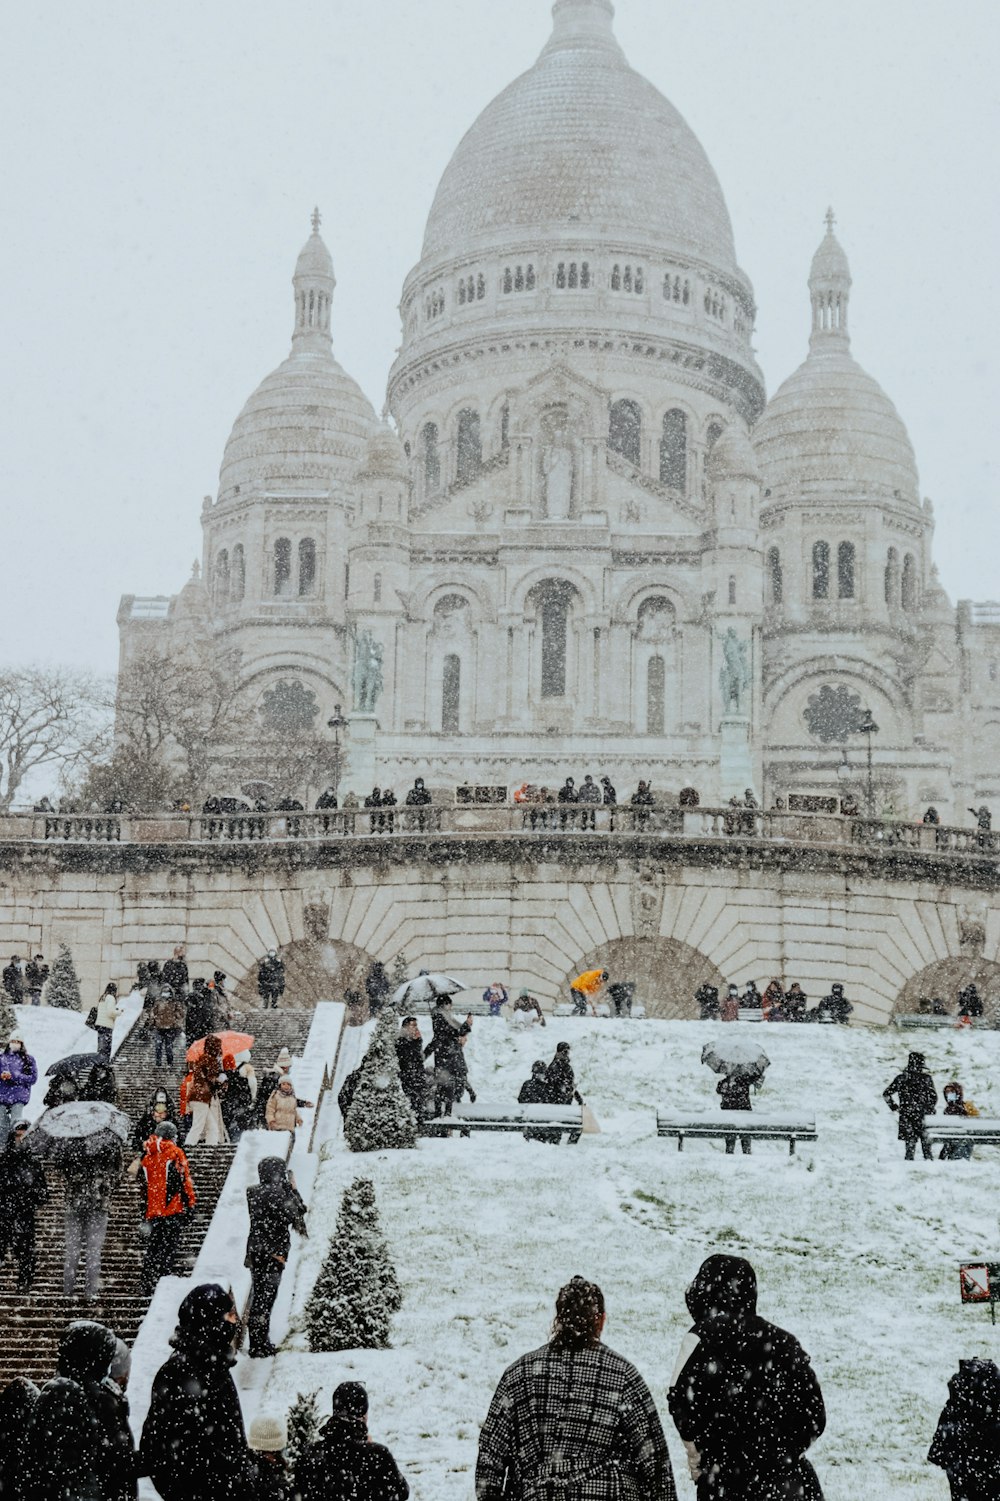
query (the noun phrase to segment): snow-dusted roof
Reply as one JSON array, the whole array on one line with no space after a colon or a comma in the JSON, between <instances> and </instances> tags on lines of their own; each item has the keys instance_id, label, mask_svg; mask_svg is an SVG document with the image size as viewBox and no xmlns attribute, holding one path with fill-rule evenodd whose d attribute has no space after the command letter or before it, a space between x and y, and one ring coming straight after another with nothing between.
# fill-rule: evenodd
<instances>
[{"instance_id":1,"label":"snow-dusted roof","mask_svg":"<svg viewBox=\"0 0 1000 1501\"><path fill-rule=\"evenodd\" d=\"M171 600L169 596L156 596L152 597L136 597L132 600L129 618L134 620L143 619L151 620L158 619L166 619L169 614Z\"/></svg>"}]
</instances>

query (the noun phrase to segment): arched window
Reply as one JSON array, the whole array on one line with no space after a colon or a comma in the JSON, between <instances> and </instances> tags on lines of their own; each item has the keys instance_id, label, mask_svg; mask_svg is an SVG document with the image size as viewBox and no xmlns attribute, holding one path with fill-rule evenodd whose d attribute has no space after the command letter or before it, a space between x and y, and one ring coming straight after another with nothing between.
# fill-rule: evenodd
<instances>
[{"instance_id":1,"label":"arched window","mask_svg":"<svg viewBox=\"0 0 1000 1501\"><path fill-rule=\"evenodd\" d=\"M563 697L566 692L567 664L567 645L569 598L565 590L551 588L542 599L541 609L542 642L541 647L541 694L543 698Z\"/></svg>"},{"instance_id":2,"label":"arched window","mask_svg":"<svg viewBox=\"0 0 1000 1501\"><path fill-rule=\"evenodd\" d=\"M718 440L722 435L724 429L721 423L715 421L711 422L706 430L706 455L710 454Z\"/></svg>"},{"instance_id":3,"label":"arched window","mask_svg":"<svg viewBox=\"0 0 1000 1501\"><path fill-rule=\"evenodd\" d=\"M901 602L903 610L908 611L914 610L916 606L916 577L915 560L913 554L907 553L903 560L901 590Z\"/></svg>"},{"instance_id":4,"label":"arched window","mask_svg":"<svg viewBox=\"0 0 1000 1501\"><path fill-rule=\"evenodd\" d=\"M826 600L829 595L830 569L830 553L829 544L825 541L816 541L812 549L812 598Z\"/></svg>"},{"instance_id":5,"label":"arched window","mask_svg":"<svg viewBox=\"0 0 1000 1501\"><path fill-rule=\"evenodd\" d=\"M483 300L485 296L485 278L483 274L479 273L476 280L476 300Z\"/></svg>"},{"instance_id":6,"label":"arched window","mask_svg":"<svg viewBox=\"0 0 1000 1501\"><path fill-rule=\"evenodd\" d=\"M441 728L444 733L458 733L460 726L460 705L461 663L458 654L449 654L445 656L443 664L442 685Z\"/></svg>"},{"instance_id":7,"label":"arched window","mask_svg":"<svg viewBox=\"0 0 1000 1501\"><path fill-rule=\"evenodd\" d=\"M887 559L884 574L884 595L886 605L892 608L896 608L898 604L899 572L899 566L898 553L896 547L889 547L887 554Z\"/></svg>"},{"instance_id":8,"label":"arched window","mask_svg":"<svg viewBox=\"0 0 1000 1501\"><path fill-rule=\"evenodd\" d=\"M435 493L440 485L440 460L438 448L438 429L435 423L428 421L421 430L421 435L425 490L429 494Z\"/></svg>"},{"instance_id":9,"label":"arched window","mask_svg":"<svg viewBox=\"0 0 1000 1501\"><path fill-rule=\"evenodd\" d=\"M236 544L233 550L231 577L231 598L236 602L243 600L245 593L246 572L245 567L245 556L243 544Z\"/></svg>"},{"instance_id":10,"label":"arched window","mask_svg":"<svg viewBox=\"0 0 1000 1501\"><path fill-rule=\"evenodd\" d=\"M501 288L503 293L508 294L513 291L513 281L511 267L505 267L501 282Z\"/></svg>"},{"instance_id":11,"label":"arched window","mask_svg":"<svg viewBox=\"0 0 1000 1501\"><path fill-rule=\"evenodd\" d=\"M568 269L567 284L570 289L576 289L579 284L578 267L576 262L571 262Z\"/></svg>"},{"instance_id":12,"label":"arched window","mask_svg":"<svg viewBox=\"0 0 1000 1501\"><path fill-rule=\"evenodd\" d=\"M614 264L611 274L610 286L612 291L620 291L622 283L620 264Z\"/></svg>"},{"instance_id":13,"label":"arched window","mask_svg":"<svg viewBox=\"0 0 1000 1501\"><path fill-rule=\"evenodd\" d=\"M506 449L509 445L509 417L510 419L509 405L505 403L501 410L500 437L500 443L501 449Z\"/></svg>"},{"instance_id":14,"label":"arched window","mask_svg":"<svg viewBox=\"0 0 1000 1501\"><path fill-rule=\"evenodd\" d=\"M535 289L536 281L535 270L533 264L528 264L526 271L526 289L530 291Z\"/></svg>"},{"instance_id":15,"label":"arched window","mask_svg":"<svg viewBox=\"0 0 1000 1501\"><path fill-rule=\"evenodd\" d=\"M636 467L640 467L641 457L641 412L636 402L629 400L620 400L612 404L610 411L608 445L611 450L618 453Z\"/></svg>"},{"instance_id":16,"label":"arched window","mask_svg":"<svg viewBox=\"0 0 1000 1501\"><path fill-rule=\"evenodd\" d=\"M482 452L479 415L476 411L466 408L459 413L458 422L456 452L456 473L458 481L470 481L479 474L482 463Z\"/></svg>"},{"instance_id":17,"label":"arched window","mask_svg":"<svg viewBox=\"0 0 1000 1501\"><path fill-rule=\"evenodd\" d=\"M767 554L767 574L769 590L769 596L771 604L780 604L783 599L783 576L779 548L771 547Z\"/></svg>"},{"instance_id":18,"label":"arched window","mask_svg":"<svg viewBox=\"0 0 1000 1501\"><path fill-rule=\"evenodd\" d=\"M737 587L736 576L730 575L728 582L728 603L734 606L737 602Z\"/></svg>"},{"instance_id":19,"label":"arched window","mask_svg":"<svg viewBox=\"0 0 1000 1501\"><path fill-rule=\"evenodd\" d=\"M230 591L230 564L228 550L223 548L217 555L214 570L215 598L217 603L222 604L228 602Z\"/></svg>"},{"instance_id":20,"label":"arched window","mask_svg":"<svg viewBox=\"0 0 1000 1501\"><path fill-rule=\"evenodd\" d=\"M837 564L838 594L839 599L853 599L855 595L855 544L846 540L838 543Z\"/></svg>"},{"instance_id":21,"label":"arched window","mask_svg":"<svg viewBox=\"0 0 1000 1501\"><path fill-rule=\"evenodd\" d=\"M313 538L304 538L299 541L298 548L298 593L300 597L311 596L316 590L316 545Z\"/></svg>"},{"instance_id":22,"label":"arched window","mask_svg":"<svg viewBox=\"0 0 1000 1501\"><path fill-rule=\"evenodd\" d=\"M646 734L663 736L665 727L665 663L663 655L650 656L647 666Z\"/></svg>"},{"instance_id":23,"label":"arched window","mask_svg":"<svg viewBox=\"0 0 1000 1501\"><path fill-rule=\"evenodd\" d=\"M382 578L381 574L375 574L373 580L373 603L377 604L381 603L382 597Z\"/></svg>"},{"instance_id":24,"label":"arched window","mask_svg":"<svg viewBox=\"0 0 1000 1501\"><path fill-rule=\"evenodd\" d=\"M274 544L273 557L273 592L276 597L288 597L291 591L292 550L290 539L283 537L277 539Z\"/></svg>"},{"instance_id":25,"label":"arched window","mask_svg":"<svg viewBox=\"0 0 1000 1501\"><path fill-rule=\"evenodd\" d=\"M581 289L588 289L590 286L590 270L589 263L585 261L581 263L580 272L580 285Z\"/></svg>"},{"instance_id":26,"label":"arched window","mask_svg":"<svg viewBox=\"0 0 1000 1501\"><path fill-rule=\"evenodd\" d=\"M567 284L566 271L566 267L564 262L559 262L557 265L555 283L556 289L565 289Z\"/></svg>"},{"instance_id":27,"label":"arched window","mask_svg":"<svg viewBox=\"0 0 1000 1501\"><path fill-rule=\"evenodd\" d=\"M687 487L687 423L685 413L678 409L670 409L663 417L660 447L660 481L672 489L685 492Z\"/></svg>"}]
</instances>

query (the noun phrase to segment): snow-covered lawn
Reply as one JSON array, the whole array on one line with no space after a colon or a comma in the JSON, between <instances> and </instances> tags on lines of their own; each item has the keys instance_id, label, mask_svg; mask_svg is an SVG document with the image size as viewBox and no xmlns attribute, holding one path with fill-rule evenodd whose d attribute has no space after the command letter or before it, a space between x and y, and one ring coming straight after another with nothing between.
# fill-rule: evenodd
<instances>
[{"instance_id":1,"label":"snow-covered lawn","mask_svg":"<svg viewBox=\"0 0 1000 1501\"><path fill-rule=\"evenodd\" d=\"M763 1045L772 1062L755 1110L815 1113L820 1138L790 1158L785 1143L756 1143L752 1157L724 1156L721 1142L677 1144L656 1138L654 1106L715 1110L714 1077L698 1060L705 1040L736 1031L716 1024L565 1020L525 1034L478 1019L466 1055L479 1099L513 1099L534 1058L551 1055L558 1040L571 1040L578 1084L604 1130L570 1148L528 1143L517 1135L422 1142L417 1152L335 1156L321 1166L312 1197L309 1245L299 1261L291 1338L275 1364L262 1406L284 1409L298 1391L319 1389L323 1409L336 1382L353 1376L370 1387L372 1435L392 1446L418 1501L470 1501L479 1425L503 1366L546 1339L555 1292L575 1272L601 1282L608 1300L607 1342L639 1365L665 1415L665 1394L686 1320L683 1291L704 1255L721 1250L748 1256L759 1272L761 1313L794 1333L811 1354L828 1406L828 1431L812 1452L828 1501L928 1501L948 1496L944 1476L924 1462L948 1379L964 1356L997 1356L1000 1342L985 1311L960 1305L957 1266L961 1260L1000 1253L997 1202L1000 1151L987 1148L972 1163L906 1163L881 1092L914 1047L924 1051L939 1088L958 1077L983 1114L1000 1115L1000 1035L978 1032L914 1033L811 1027L740 1027L738 1035ZM332 1229L342 1187L356 1174L371 1175L405 1293L391 1351L314 1357L296 1324ZM664 1416L681 1497L693 1495L675 1431Z\"/></svg>"},{"instance_id":2,"label":"snow-covered lawn","mask_svg":"<svg viewBox=\"0 0 1000 1501\"><path fill-rule=\"evenodd\" d=\"M34 1121L44 1110L42 1100L47 1087L44 1077L49 1066L61 1058L77 1053L96 1051L96 1033L85 1026L83 1013L56 1007L19 1005L14 1008L20 1034L28 1051L36 1060L39 1078L24 1113L26 1119ZM141 1006L141 995L124 997L122 1004L123 1014L116 1024L112 1040L113 1050L117 1050L127 1035Z\"/></svg>"}]
</instances>

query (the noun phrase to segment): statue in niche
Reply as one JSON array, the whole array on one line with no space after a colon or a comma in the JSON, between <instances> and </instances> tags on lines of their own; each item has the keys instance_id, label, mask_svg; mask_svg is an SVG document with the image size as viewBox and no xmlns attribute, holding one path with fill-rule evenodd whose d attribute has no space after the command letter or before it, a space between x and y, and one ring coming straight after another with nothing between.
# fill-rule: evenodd
<instances>
[{"instance_id":1,"label":"statue in niche","mask_svg":"<svg viewBox=\"0 0 1000 1501\"><path fill-rule=\"evenodd\" d=\"M551 428L547 442L541 453L541 467L544 484L544 514L547 520L562 520L570 518L572 499L574 463L573 445L564 418Z\"/></svg>"},{"instance_id":2,"label":"statue in niche","mask_svg":"<svg viewBox=\"0 0 1000 1501\"><path fill-rule=\"evenodd\" d=\"M723 664L718 675L725 713L743 714L749 692L751 678L747 655L747 644L738 639L734 627L729 626L722 639Z\"/></svg>"},{"instance_id":3,"label":"statue in niche","mask_svg":"<svg viewBox=\"0 0 1000 1501\"><path fill-rule=\"evenodd\" d=\"M374 713L376 703L383 689L383 648L373 637L367 628L355 637L355 654L352 678L355 712L367 714Z\"/></svg>"}]
</instances>

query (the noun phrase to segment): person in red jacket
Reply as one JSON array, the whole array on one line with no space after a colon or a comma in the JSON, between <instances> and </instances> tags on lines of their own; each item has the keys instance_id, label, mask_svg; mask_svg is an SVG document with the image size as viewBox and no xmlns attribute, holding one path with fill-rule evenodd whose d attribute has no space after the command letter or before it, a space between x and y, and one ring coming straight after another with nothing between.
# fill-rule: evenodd
<instances>
[{"instance_id":1,"label":"person in red jacket","mask_svg":"<svg viewBox=\"0 0 1000 1501\"><path fill-rule=\"evenodd\" d=\"M159 1277L173 1274L184 1213L197 1202L186 1156L177 1143L177 1128L171 1121L159 1123L154 1133L146 1142L140 1169L140 1185L145 1195L145 1218L149 1233L141 1273L143 1289L151 1295Z\"/></svg>"}]
</instances>

